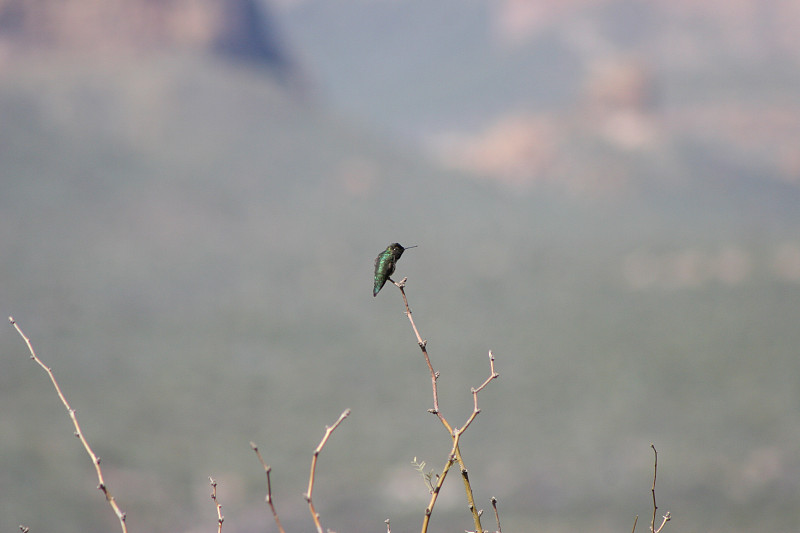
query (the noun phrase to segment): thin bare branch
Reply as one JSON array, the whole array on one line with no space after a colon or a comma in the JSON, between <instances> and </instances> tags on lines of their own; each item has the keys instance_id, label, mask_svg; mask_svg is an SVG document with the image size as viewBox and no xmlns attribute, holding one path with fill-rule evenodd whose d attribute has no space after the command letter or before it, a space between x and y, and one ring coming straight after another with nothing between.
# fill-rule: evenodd
<instances>
[{"instance_id":1,"label":"thin bare branch","mask_svg":"<svg viewBox=\"0 0 800 533\"><path fill-rule=\"evenodd\" d=\"M657 529L655 526L658 508L656 502L656 497L655 492L657 473L657 461L658 453L653 443L650 445L654 452L654 470L653 481L651 490L653 505L653 514L650 529L651 533L659 533L671 518L669 511L663 517L663 521Z\"/></svg>"},{"instance_id":2,"label":"thin bare branch","mask_svg":"<svg viewBox=\"0 0 800 533\"><path fill-rule=\"evenodd\" d=\"M315 509L312 499L313 490L315 478L315 471L318 457L334 430L340 425L342 421L350 415L350 409L346 409L332 426L326 426L325 434L319 444L313 453L308 488L307 492L304 496L309 506L309 510L314 521L318 533L324 533L320 520L320 515Z\"/></svg>"},{"instance_id":3,"label":"thin bare branch","mask_svg":"<svg viewBox=\"0 0 800 533\"><path fill-rule=\"evenodd\" d=\"M269 505L278 529L280 533L285 533L285 531L281 524L279 517L273 502L271 487L271 478L270 480L271 467L266 464L256 444L251 441L250 444L265 471L266 477L267 491L265 500Z\"/></svg>"},{"instance_id":4,"label":"thin bare branch","mask_svg":"<svg viewBox=\"0 0 800 533\"><path fill-rule=\"evenodd\" d=\"M416 326L404 289L407 278L404 278L398 283L393 282L400 290L404 302L406 313L416 337L419 346L425 359L427 365L431 376L433 396L433 407L430 412L437 415L447 429L449 433L452 433L452 429L439 411L438 391L437 382L439 375L434 369L427 351L427 341L423 340Z\"/></svg>"},{"instance_id":5,"label":"thin bare branch","mask_svg":"<svg viewBox=\"0 0 800 533\"><path fill-rule=\"evenodd\" d=\"M656 529L655 528L655 533L659 533L663 528L667 522L671 520L671 515L669 511L662 516L662 522L660 526Z\"/></svg>"},{"instance_id":6,"label":"thin bare branch","mask_svg":"<svg viewBox=\"0 0 800 533\"><path fill-rule=\"evenodd\" d=\"M401 293L405 307L405 311L413 330L431 376L433 408L428 411L437 416L453 440L453 446L451 452L434 489L423 520L422 533L426 533L432 511L437 499L439 491L450 468L454 461L458 462L461 472L469 509L472 515L476 531L483 531L480 519L480 513L476 508L467 470L458 443L461 435L469 426L480 411L478 407L477 398L478 393L486 387L490 381L499 377L494 368L494 357L491 351L489 352L490 366L490 376L478 387L472 389L473 401L473 410L461 429L452 427L440 410L437 381L440 374L433 367L427 349L427 341L423 340L413 318L405 291L407 278L403 278L400 282L391 281L397 286Z\"/></svg>"},{"instance_id":7,"label":"thin bare branch","mask_svg":"<svg viewBox=\"0 0 800 533\"><path fill-rule=\"evenodd\" d=\"M497 505L497 498L493 497L490 499L494 512L496 520L497 528L497 533L502 533Z\"/></svg>"},{"instance_id":8,"label":"thin bare branch","mask_svg":"<svg viewBox=\"0 0 800 533\"><path fill-rule=\"evenodd\" d=\"M653 505L653 514L650 528L651 532L655 532L655 522L658 508L656 502L655 490L657 474L657 458L658 456L657 451L653 443L650 445L654 452L654 470L653 481L652 485L651 490Z\"/></svg>"},{"instance_id":9,"label":"thin bare branch","mask_svg":"<svg viewBox=\"0 0 800 533\"><path fill-rule=\"evenodd\" d=\"M632 533L635 533L635 531L638 521L639 515L636 515L635 518L632 530Z\"/></svg>"},{"instance_id":10,"label":"thin bare branch","mask_svg":"<svg viewBox=\"0 0 800 533\"><path fill-rule=\"evenodd\" d=\"M217 488L217 483L211 475L209 478L210 484L212 488L211 497L212 501L215 503L218 520L218 533L222 533L222 526L224 519L222 512L222 507L218 500L216 492Z\"/></svg>"},{"instance_id":11,"label":"thin bare branch","mask_svg":"<svg viewBox=\"0 0 800 533\"><path fill-rule=\"evenodd\" d=\"M31 357L40 367L46 371L62 403L67 410L75 429L75 435L81 442L85 450L89 456L95 468L98 480L98 484L97 488L102 492L118 519L123 533L127 533L126 515L120 508L106 485L100 465L100 459L94 452L84 436L77 419L75 410L70 405L62 391L51 369L40 360L36 354L30 340L23 332L13 317L9 317L9 321L27 345Z\"/></svg>"},{"instance_id":12,"label":"thin bare branch","mask_svg":"<svg viewBox=\"0 0 800 533\"><path fill-rule=\"evenodd\" d=\"M424 533L426 532L429 525L431 515L448 472L455 461L455 456L452 449L447 461L440 474L438 475L436 484L431 492L431 497L425 511L425 515L423 520L422 531ZM457 446L457 438L453 448L454 450Z\"/></svg>"}]
</instances>

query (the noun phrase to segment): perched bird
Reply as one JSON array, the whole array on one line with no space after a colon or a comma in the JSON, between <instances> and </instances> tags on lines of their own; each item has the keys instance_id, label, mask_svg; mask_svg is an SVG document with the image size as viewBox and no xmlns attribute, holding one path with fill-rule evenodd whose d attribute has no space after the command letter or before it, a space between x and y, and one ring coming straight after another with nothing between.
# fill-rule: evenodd
<instances>
[{"instance_id":1,"label":"perched bird","mask_svg":"<svg viewBox=\"0 0 800 533\"><path fill-rule=\"evenodd\" d=\"M390 276L394 273L397 262L403 254L404 250L415 247L416 245L405 248L398 243L392 243L382 252L377 256L375 260L374 283L373 296L377 296L378 292L382 289L387 280L391 281Z\"/></svg>"}]
</instances>

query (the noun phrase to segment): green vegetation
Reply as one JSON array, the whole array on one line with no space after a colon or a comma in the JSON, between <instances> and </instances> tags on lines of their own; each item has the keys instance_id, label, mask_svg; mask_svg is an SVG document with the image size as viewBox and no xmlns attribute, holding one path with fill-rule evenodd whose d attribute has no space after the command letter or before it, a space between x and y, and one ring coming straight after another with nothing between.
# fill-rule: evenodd
<instances>
[{"instance_id":1,"label":"green vegetation","mask_svg":"<svg viewBox=\"0 0 800 533\"><path fill-rule=\"evenodd\" d=\"M764 182L751 187L659 188L658 169L641 168L651 187L622 198L580 201L547 191L514 194L440 171L281 91L267 74L195 58L173 57L116 65L29 64L0 81L0 286L4 311L19 321L54 368L135 531L211 530L216 516L208 497L208 475L214 475L230 529L272 526L263 502L263 474L247 443L256 441L273 469L273 489L286 530L308 530L303 492L308 460L321 428L349 406L353 414L327 445L314 500L329 525L339 531L379 531L388 516L395 531L414 529L428 492L410 462L414 456L438 465L443 436L435 418L424 418L430 401L424 366L393 287L372 298L372 259L390 241L420 244L398 267L439 367L449 369L440 383L441 403L450 411L470 407L461 384L482 382L487 349L493 349L503 382L480 397L483 410L462 446L482 506L497 495L506 531L629 530L634 516L649 509L653 441L659 448L659 505L673 512L672 527L700 531L790 530L797 522L800 429L799 284L779 274L775 264L798 244L797 190ZM35 531L88 532L116 527L57 399L10 327L0 337L0 400L4 408L0 424L0 531L12 531L22 522ZM453 484L445 487L432 528L438 532L469 519ZM747 259L745 275L731 282L718 277L722 251L736 249ZM633 256L652 260L653 281L636 287L625 274ZM415 481L407 500L393 482L405 471Z\"/></svg>"}]
</instances>

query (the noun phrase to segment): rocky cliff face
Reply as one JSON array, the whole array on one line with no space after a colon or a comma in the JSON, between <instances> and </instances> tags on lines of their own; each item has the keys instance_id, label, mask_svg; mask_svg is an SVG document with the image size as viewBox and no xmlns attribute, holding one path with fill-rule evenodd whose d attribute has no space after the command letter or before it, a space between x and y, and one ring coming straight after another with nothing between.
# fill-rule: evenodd
<instances>
[{"instance_id":1,"label":"rocky cliff face","mask_svg":"<svg viewBox=\"0 0 800 533\"><path fill-rule=\"evenodd\" d=\"M290 70L291 63L278 35L272 17L257 0L0 0L0 54L53 50L66 53L116 54L123 52L139 52L166 49L218 52L262 63L283 71Z\"/></svg>"}]
</instances>

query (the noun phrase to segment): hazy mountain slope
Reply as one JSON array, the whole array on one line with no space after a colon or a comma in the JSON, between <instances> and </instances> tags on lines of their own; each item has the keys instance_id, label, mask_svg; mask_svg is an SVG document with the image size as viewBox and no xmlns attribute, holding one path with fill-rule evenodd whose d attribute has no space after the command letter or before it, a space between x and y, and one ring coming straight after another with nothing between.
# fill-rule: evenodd
<instances>
[{"instance_id":1,"label":"hazy mountain slope","mask_svg":"<svg viewBox=\"0 0 800 533\"><path fill-rule=\"evenodd\" d=\"M136 530L194 530L215 523L206 480L210 473L221 482L227 529L249 531L271 526L263 501L263 474L247 443L255 439L274 468L273 485L285 523L295 530L310 527L302 497L311 452L323 430L347 406L354 412L325 451L316 498L328 526L343 531L380 527L387 516L405 529L417 527L428 494L409 464L414 455L438 469L447 450L447 438L430 414L429 381L395 289L371 297L372 258L390 241L420 245L400 260L417 322L441 373L442 402L455 421L471 409L469 388L486 378L486 350L494 349L502 378L482 398L483 411L463 446L479 498L500 497L509 527L545 526L554 532L591 524L597 531L618 530L649 509L650 441L659 444L663 504L696 529L788 529L796 520L797 365L798 219L793 188L741 181L741 188L661 189L589 201L546 190L518 194L457 178L289 95L267 72L193 56L172 55L109 63L45 60L19 66L0 84L0 246L1 303L32 337L41 356L54 367L105 467L115 494ZM27 358L24 345L9 326L0 337L3 355L0 529L106 531L117 526L93 481L91 469L45 376ZM454 482L437 517L436 525L470 524Z\"/></svg>"},{"instance_id":2,"label":"hazy mountain slope","mask_svg":"<svg viewBox=\"0 0 800 533\"><path fill-rule=\"evenodd\" d=\"M309 0L284 4L283 19L297 46L334 104L382 130L417 144L447 164L484 178L530 187L552 184L577 194L590 195L649 187L652 168L643 173L637 165L641 160L649 166L677 164L658 176L667 187L703 187L708 173L698 171L697 154L710 150L726 165L725 173L737 180L750 172L763 180L777 180L797 186L800 175L796 146L800 143L800 113L795 96L800 88L798 73L798 9L794 3L775 0L731 3L609 0L552 3L532 2L439 2L434 8L425 2L324 2Z\"/></svg>"}]
</instances>

